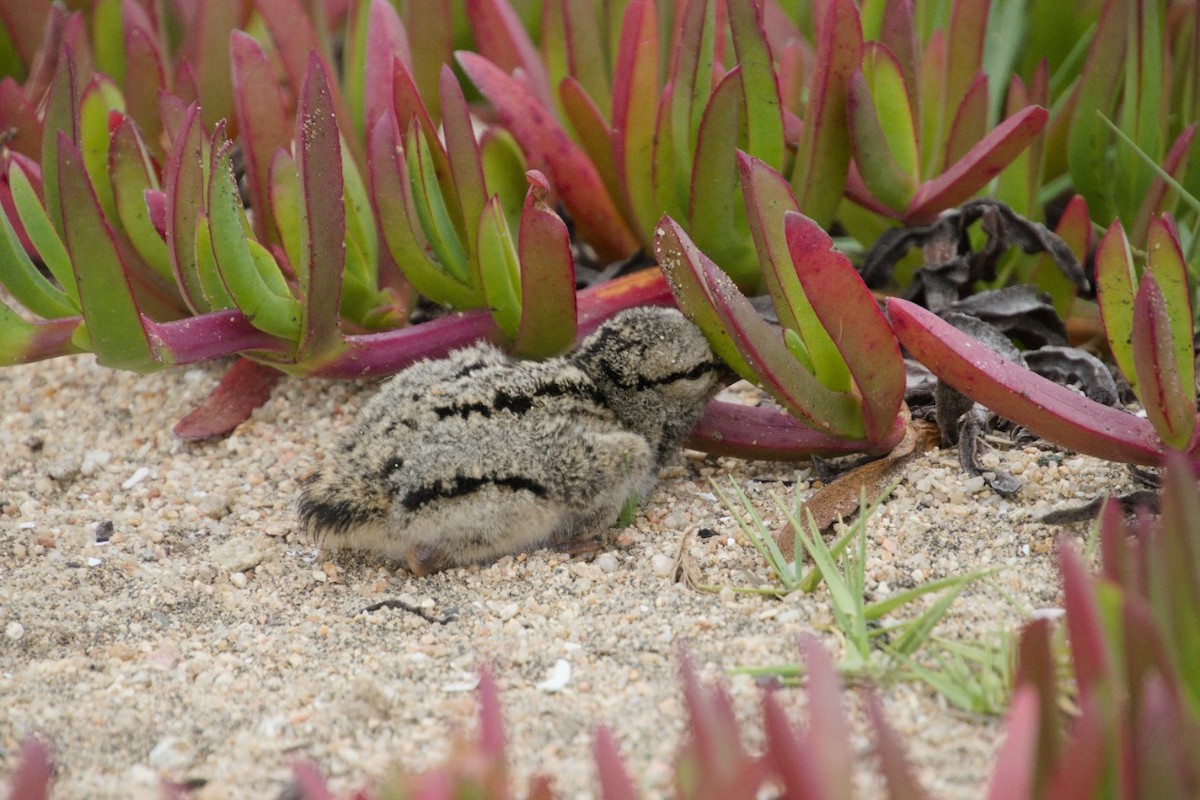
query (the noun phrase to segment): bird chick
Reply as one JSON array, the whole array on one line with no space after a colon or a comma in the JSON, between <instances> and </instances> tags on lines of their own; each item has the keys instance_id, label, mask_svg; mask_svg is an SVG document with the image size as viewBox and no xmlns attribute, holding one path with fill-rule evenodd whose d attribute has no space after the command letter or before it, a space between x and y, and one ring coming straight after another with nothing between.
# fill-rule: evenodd
<instances>
[{"instance_id":1,"label":"bird chick","mask_svg":"<svg viewBox=\"0 0 1200 800\"><path fill-rule=\"evenodd\" d=\"M479 343L439 359L416 363L390 379L362 409L351 431L303 486L298 509L305 527L324 544L377 552L406 563L417 574L492 559L540 546L580 547L612 526L630 497L645 497L653 486L656 470L694 427L709 400L720 387L720 364L702 333L676 309L641 307L615 314L567 356L536 362L516 360L489 343Z\"/></svg>"}]
</instances>

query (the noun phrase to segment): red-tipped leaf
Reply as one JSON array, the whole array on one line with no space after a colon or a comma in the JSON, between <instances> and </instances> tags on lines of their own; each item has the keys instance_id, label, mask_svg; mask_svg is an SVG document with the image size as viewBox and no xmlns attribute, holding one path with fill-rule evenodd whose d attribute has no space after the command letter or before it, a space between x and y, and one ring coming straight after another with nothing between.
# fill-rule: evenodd
<instances>
[{"instance_id":1,"label":"red-tipped leaf","mask_svg":"<svg viewBox=\"0 0 1200 800\"><path fill-rule=\"evenodd\" d=\"M1030 106L1012 115L997 126L940 176L923 184L907 210L905 217L910 224L921 224L929 222L941 211L964 202L986 185L1029 145L1048 119L1048 112L1042 107Z\"/></svg>"},{"instance_id":2,"label":"red-tipped leaf","mask_svg":"<svg viewBox=\"0 0 1200 800\"><path fill-rule=\"evenodd\" d=\"M813 221L798 213L788 212L785 216L785 230L791 259L812 308L844 360L862 399L862 412L867 441L878 443L884 439L892 429L902 401L905 387L905 369L895 337L872 295L845 256L834 249L832 240Z\"/></svg>"},{"instance_id":3,"label":"red-tipped leaf","mask_svg":"<svg viewBox=\"0 0 1200 800\"><path fill-rule=\"evenodd\" d=\"M996 413L1060 445L1103 459L1154 466L1160 462L1163 450L1152 426L1146 421L1126 412L1091 401L1068 388L1046 379L1003 357L919 306L895 297L887 300L888 317L901 344L939 378Z\"/></svg>"}]
</instances>

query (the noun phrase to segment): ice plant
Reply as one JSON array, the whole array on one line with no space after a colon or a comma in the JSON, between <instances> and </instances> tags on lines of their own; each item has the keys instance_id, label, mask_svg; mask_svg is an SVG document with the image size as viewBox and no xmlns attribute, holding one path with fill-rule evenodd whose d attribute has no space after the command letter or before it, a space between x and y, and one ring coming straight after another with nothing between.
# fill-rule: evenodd
<instances>
[{"instance_id":1,"label":"ice plant","mask_svg":"<svg viewBox=\"0 0 1200 800\"><path fill-rule=\"evenodd\" d=\"M916 305L895 297L887 300L888 317L902 345L946 383L996 413L1056 443L1105 459L1148 465L1160 465L1169 451L1183 452L1194 459L1197 450L1194 438L1196 411L1191 299L1186 266L1173 220L1168 215L1151 221L1144 269L1140 280L1121 222L1114 222L1098 247L1096 256L1098 300L1110 349L1117 364L1146 409L1146 418L1092 401L1070 389L1050 381L1005 358Z\"/></svg>"},{"instance_id":2,"label":"ice plant","mask_svg":"<svg viewBox=\"0 0 1200 800\"><path fill-rule=\"evenodd\" d=\"M817 432L836 438L862 441L864 449L887 450L896 444L903 432L898 413L904 390L904 369L896 343L875 301L845 256L834 249L832 241L814 222L801 214L784 178L763 163L743 154L738 158L742 192L766 283L780 324L778 329L768 325L722 270L696 247L677 222L666 216L660 223L655 252L682 309L707 332L716 352L741 376L762 386L783 406Z\"/></svg>"},{"instance_id":3,"label":"ice plant","mask_svg":"<svg viewBox=\"0 0 1200 800\"><path fill-rule=\"evenodd\" d=\"M870 210L912 224L927 224L939 212L957 205L975 195L1028 148L1045 124L1049 113L1037 103L1014 109L996 126L992 126L989 82L996 79L985 72L983 62L989 3L952 2L947 27L933 32L919 52L913 3L895 0L887 3L879 24L879 39L868 43L847 84L847 105L854 160L846 196Z\"/></svg>"}]
</instances>

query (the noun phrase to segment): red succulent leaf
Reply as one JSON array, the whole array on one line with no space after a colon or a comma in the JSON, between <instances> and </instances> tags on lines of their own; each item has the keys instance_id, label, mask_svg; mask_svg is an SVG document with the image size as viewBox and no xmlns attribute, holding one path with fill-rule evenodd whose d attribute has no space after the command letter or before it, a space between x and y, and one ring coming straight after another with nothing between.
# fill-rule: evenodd
<instances>
[{"instance_id":1,"label":"red succulent leaf","mask_svg":"<svg viewBox=\"0 0 1200 800\"><path fill-rule=\"evenodd\" d=\"M48 746L38 739L30 737L22 745L16 768L9 779L10 797L14 800L39 800L50 797L50 788L54 770Z\"/></svg>"},{"instance_id":2,"label":"red succulent leaf","mask_svg":"<svg viewBox=\"0 0 1200 800\"><path fill-rule=\"evenodd\" d=\"M176 436L185 440L199 440L224 436L231 433L259 407L269 399L274 386L284 375L278 371L245 358L239 358L232 365L214 389L204 400L200 406L192 411L175 425L173 431Z\"/></svg>"},{"instance_id":3,"label":"red succulent leaf","mask_svg":"<svg viewBox=\"0 0 1200 800\"><path fill-rule=\"evenodd\" d=\"M614 161L618 181L623 188L623 199L630 219L644 243L651 237L655 221L661 212L655 200L654 185L650 178L654 173L655 139L662 127L658 124L660 92L659 79L659 39L656 3L645 0L632 0L625 9L614 70L612 120Z\"/></svg>"},{"instance_id":4,"label":"red succulent leaf","mask_svg":"<svg viewBox=\"0 0 1200 800\"><path fill-rule=\"evenodd\" d=\"M364 130L368 132L373 128L380 116L393 113L394 96L393 79L394 71L393 58L411 64L411 55L406 31L392 3L387 0L371 0L368 12L368 27L364 71Z\"/></svg>"},{"instance_id":5,"label":"red succulent leaf","mask_svg":"<svg viewBox=\"0 0 1200 800\"><path fill-rule=\"evenodd\" d=\"M1062 577L1069 643L1071 648L1073 669L1080 694L1085 697L1097 692L1107 691L1106 686L1111 683L1113 676L1112 659L1096 593L1097 587L1088 574L1082 558L1073 545L1064 541L1059 546L1059 567Z\"/></svg>"},{"instance_id":6,"label":"red succulent leaf","mask_svg":"<svg viewBox=\"0 0 1200 800\"><path fill-rule=\"evenodd\" d=\"M803 745L813 766L817 767L825 797L835 800L849 800L852 796L852 774L853 756L849 746L850 734L849 723L841 705L843 693L842 684L832 660L819 639L811 635L804 635L801 644L807 675L808 719Z\"/></svg>"},{"instance_id":7,"label":"red succulent leaf","mask_svg":"<svg viewBox=\"0 0 1200 800\"><path fill-rule=\"evenodd\" d=\"M3 130L12 132L11 136L5 143L6 148L12 151L20 152L33 159L40 159L42 143L42 126L35 106L28 98L18 83L11 77L5 77L0 82L0 124Z\"/></svg>"},{"instance_id":8,"label":"red succulent leaf","mask_svg":"<svg viewBox=\"0 0 1200 800\"><path fill-rule=\"evenodd\" d=\"M543 358L560 354L571 347L576 335L576 301L574 265L568 229L564 222L548 205L549 183L539 171L529 171L529 187L521 217L518 235L518 249L521 278L522 304L520 322L513 351L528 358Z\"/></svg>"},{"instance_id":9,"label":"red succulent leaf","mask_svg":"<svg viewBox=\"0 0 1200 800\"><path fill-rule=\"evenodd\" d=\"M924 224L930 222L941 211L959 204L968 199L982 188L1026 148L1042 128L1048 117L1048 112L1042 107L1029 106L1007 118L970 149L965 155L938 177L921 185L906 212L905 219L911 224Z\"/></svg>"},{"instance_id":10,"label":"red succulent leaf","mask_svg":"<svg viewBox=\"0 0 1200 800\"><path fill-rule=\"evenodd\" d=\"M1038 699L1038 727L1035 751L1036 765L1035 785L1039 787L1045 783L1054 766L1060 747L1060 722L1058 716L1058 692L1056 679L1057 667L1051 647L1051 633L1049 620L1039 619L1026 624L1021 633L1018 648L1017 674L1014 683L1014 687L1029 687L1034 690Z\"/></svg>"},{"instance_id":11,"label":"red succulent leaf","mask_svg":"<svg viewBox=\"0 0 1200 800\"><path fill-rule=\"evenodd\" d=\"M972 147L986 136L988 120L988 76L982 69L977 72L962 98L947 132L945 151L941 164L943 170L949 169L969 152Z\"/></svg>"},{"instance_id":12,"label":"red succulent leaf","mask_svg":"<svg viewBox=\"0 0 1200 800\"><path fill-rule=\"evenodd\" d=\"M1137 216L1131 228L1131 235L1134 241L1143 241L1147 235L1152 219L1156 216L1173 210L1173 206L1178 202L1177 193L1157 172L1139 208ZM1183 182L1187 173L1191 150L1191 145L1195 137L1199 123L1193 122L1180 133L1161 162L1162 170L1179 182Z\"/></svg>"},{"instance_id":13,"label":"red succulent leaf","mask_svg":"<svg viewBox=\"0 0 1200 800\"><path fill-rule=\"evenodd\" d=\"M886 5L880 30L879 41L894 57L898 63L910 97L918 97L917 70L920 57L916 27L914 23L914 0L890 0Z\"/></svg>"},{"instance_id":14,"label":"red succulent leaf","mask_svg":"<svg viewBox=\"0 0 1200 800\"><path fill-rule=\"evenodd\" d=\"M928 796L914 778L912 765L906 756L903 744L900 738L887 722L882 705L874 692L868 691L866 697L868 715L874 732L875 748L880 760L880 770L886 783L890 800L928 800Z\"/></svg>"},{"instance_id":15,"label":"red succulent leaf","mask_svg":"<svg viewBox=\"0 0 1200 800\"><path fill-rule=\"evenodd\" d=\"M931 312L898 298L888 298L887 303L888 318L901 344L939 378L996 413L1060 445L1104 459L1154 466L1161 462L1163 448L1150 423L1129 413L1089 400L1070 389L1040 376L1000 355L943 321Z\"/></svg>"},{"instance_id":16,"label":"red succulent leaf","mask_svg":"<svg viewBox=\"0 0 1200 800\"><path fill-rule=\"evenodd\" d=\"M638 794L635 786L627 771L613 736L606 726L600 725L595 731L593 743L593 754L596 764L601 800L637 800Z\"/></svg>"},{"instance_id":17,"label":"red succulent leaf","mask_svg":"<svg viewBox=\"0 0 1200 800\"><path fill-rule=\"evenodd\" d=\"M763 694L762 705L763 725L767 741L765 757L782 783L787 797L808 798L815 800L831 800L818 778L819 769L815 763L815 756L806 749L804 741L793 728L785 711L780 707L773 694L769 691Z\"/></svg>"},{"instance_id":18,"label":"red succulent leaf","mask_svg":"<svg viewBox=\"0 0 1200 800\"><path fill-rule=\"evenodd\" d=\"M336 800L317 768L308 761L298 761L293 766L293 784L302 800Z\"/></svg>"},{"instance_id":19,"label":"red succulent leaf","mask_svg":"<svg viewBox=\"0 0 1200 800\"><path fill-rule=\"evenodd\" d=\"M1036 748L1039 722L1039 701L1034 687L1022 686L1016 689L1007 715L1005 739L996 758L988 788L987 800L1012 800L1016 798L1028 798L1033 796Z\"/></svg>"},{"instance_id":20,"label":"red succulent leaf","mask_svg":"<svg viewBox=\"0 0 1200 800\"><path fill-rule=\"evenodd\" d=\"M1133 359L1138 378L1139 394L1148 418L1166 444L1176 449L1184 449L1190 441L1196 422L1195 393L1194 382L1185 387L1180 373L1182 365L1177 361L1171 320L1163 293L1151 272L1148 268L1144 273L1134 303L1134 317L1131 341ZM1189 323L1188 338L1192 335Z\"/></svg>"},{"instance_id":21,"label":"red succulent leaf","mask_svg":"<svg viewBox=\"0 0 1200 800\"><path fill-rule=\"evenodd\" d=\"M478 685L479 717L480 724L479 737L479 746L483 756L499 761L504 760L506 749L506 735L497 685L490 668L480 668Z\"/></svg>"},{"instance_id":22,"label":"red succulent leaf","mask_svg":"<svg viewBox=\"0 0 1200 800\"><path fill-rule=\"evenodd\" d=\"M626 224L593 164L570 139L550 113L526 87L480 56L465 51L455 55L466 74L495 107L500 118L535 164L543 165L559 197L574 220L582 237L596 248L602 259L609 260L625 257L639 249L637 238Z\"/></svg>"},{"instance_id":23,"label":"red succulent leaf","mask_svg":"<svg viewBox=\"0 0 1200 800\"><path fill-rule=\"evenodd\" d=\"M863 281L844 255L834 249L832 240L811 219L794 212L786 212L784 223L790 255L809 303L846 363L862 399L862 411L867 441L877 444L893 434L905 387L905 370L898 345L889 325Z\"/></svg>"},{"instance_id":24,"label":"red succulent leaf","mask_svg":"<svg viewBox=\"0 0 1200 800\"><path fill-rule=\"evenodd\" d=\"M824 226L832 220L842 196L851 155L847 113L847 87L851 73L861 65L862 33L859 11L853 0L829 0L817 23L817 59L809 89L809 98L802 138L798 146L791 182L802 211Z\"/></svg>"},{"instance_id":25,"label":"red succulent leaf","mask_svg":"<svg viewBox=\"0 0 1200 800\"><path fill-rule=\"evenodd\" d=\"M1090 696L1080 698L1081 713L1072 726L1069 737L1061 749L1060 755L1040 797L1057 800L1093 800L1105 770L1105 762L1108 758L1106 751L1104 715L1099 697Z\"/></svg>"},{"instance_id":26,"label":"red succulent leaf","mask_svg":"<svg viewBox=\"0 0 1200 800\"><path fill-rule=\"evenodd\" d=\"M39 52L38 47L51 10L51 0L3 0L0 4L0 22L6 30L9 39L18 56L28 69Z\"/></svg>"},{"instance_id":27,"label":"red succulent leaf","mask_svg":"<svg viewBox=\"0 0 1200 800\"><path fill-rule=\"evenodd\" d=\"M266 55L254 39L241 31L235 31L230 40L229 47L234 94L233 99L240 135L240 143L254 208L253 223L257 239L264 245L279 242L279 237L270 208L270 165L278 149L289 149L293 132L284 111L284 102L280 96L274 71Z\"/></svg>"},{"instance_id":28,"label":"red succulent leaf","mask_svg":"<svg viewBox=\"0 0 1200 800\"><path fill-rule=\"evenodd\" d=\"M159 93L168 89L168 69L156 28L144 8L134 0L122 0L121 15L124 44L125 71L124 94L128 113L134 118L147 142L156 154L161 154L162 121L158 113Z\"/></svg>"},{"instance_id":29,"label":"red succulent leaf","mask_svg":"<svg viewBox=\"0 0 1200 800\"><path fill-rule=\"evenodd\" d=\"M860 440L841 438L815 430L789 414L774 408L712 401L688 438L689 447L713 454L752 459L794 461L817 455L828 457L866 452L879 455L889 453L903 436L903 427L897 426L895 433L877 444L867 444Z\"/></svg>"},{"instance_id":30,"label":"red succulent leaf","mask_svg":"<svg viewBox=\"0 0 1200 800\"><path fill-rule=\"evenodd\" d=\"M301 263L297 265L304 326L299 347L299 356L302 361L327 354L338 346L341 340L339 317L342 275L345 262L346 219L344 206L341 146L328 75L320 58L314 53L309 58L308 70L300 97L295 134L297 161L303 198L301 217Z\"/></svg>"},{"instance_id":31,"label":"red succulent leaf","mask_svg":"<svg viewBox=\"0 0 1200 800\"><path fill-rule=\"evenodd\" d=\"M480 54L510 75L519 69L523 80L544 107L551 108L553 104L549 81L543 60L511 5L505 0L466 0L466 10L472 33Z\"/></svg>"}]
</instances>

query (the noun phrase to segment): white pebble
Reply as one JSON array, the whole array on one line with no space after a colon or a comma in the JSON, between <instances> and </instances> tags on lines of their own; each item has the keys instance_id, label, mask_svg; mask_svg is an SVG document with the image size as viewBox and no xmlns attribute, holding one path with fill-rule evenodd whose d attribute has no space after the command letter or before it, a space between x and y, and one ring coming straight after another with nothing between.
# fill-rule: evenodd
<instances>
[{"instance_id":1,"label":"white pebble","mask_svg":"<svg viewBox=\"0 0 1200 800\"><path fill-rule=\"evenodd\" d=\"M619 566L616 556L608 552L606 552L599 555L596 559L594 563L602 572L609 573L615 572Z\"/></svg>"},{"instance_id":2,"label":"white pebble","mask_svg":"<svg viewBox=\"0 0 1200 800\"><path fill-rule=\"evenodd\" d=\"M89 557L86 562L89 567L97 567L104 563L102 559L95 557Z\"/></svg>"},{"instance_id":3,"label":"white pebble","mask_svg":"<svg viewBox=\"0 0 1200 800\"><path fill-rule=\"evenodd\" d=\"M918 568L911 571L911 577L914 582L919 584L923 582L925 578L925 574L923 570Z\"/></svg>"},{"instance_id":4,"label":"white pebble","mask_svg":"<svg viewBox=\"0 0 1200 800\"><path fill-rule=\"evenodd\" d=\"M236 588L245 588L248 582L247 577L244 572L238 572L230 573L229 580Z\"/></svg>"},{"instance_id":5,"label":"white pebble","mask_svg":"<svg viewBox=\"0 0 1200 800\"><path fill-rule=\"evenodd\" d=\"M441 691L448 693L460 693L473 691L477 688L479 681L477 676L460 681L444 683L441 687Z\"/></svg>"},{"instance_id":6,"label":"white pebble","mask_svg":"<svg viewBox=\"0 0 1200 800\"><path fill-rule=\"evenodd\" d=\"M674 560L664 554L659 553L652 556L651 565L654 573L661 576L668 576L674 569Z\"/></svg>"},{"instance_id":7,"label":"white pebble","mask_svg":"<svg viewBox=\"0 0 1200 800\"><path fill-rule=\"evenodd\" d=\"M151 766L160 771L174 771L186 768L194 761L195 751L191 744L179 737L169 736L160 741L149 754L149 762Z\"/></svg>"},{"instance_id":8,"label":"white pebble","mask_svg":"<svg viewBox=\"0 0 1200 800\"><path fill-rule=\"evenodd\" d=\"M570 662L565 659L559 658L550 671L546 680L537 684L535 688L541 691L549 693L555 693L565 688L569 681L571 676L572 670Z\"/></svg>"},{"instance_id":9,"label":"white pebble","mask_svg":"<svg viewBox=\"0 0 1200 800\"><path fill-rule=\"evenodd\" d=\"M128 490L134 487L141 482L150 474L150 470L145 467L139 467L128 479L121 484L122 490Z\"/></svg>"},{"instance_id":10,"label":"white pebble","mask_svg":"<svg viewBox=\"0 0 1200 800\"><path fill-rule=\"evenodd\" d=\"M16 641L22 638L25 633L25 628L19 621L11 621L6 625L5 634L9 640Z\"/></svg>"}]
</instances>

